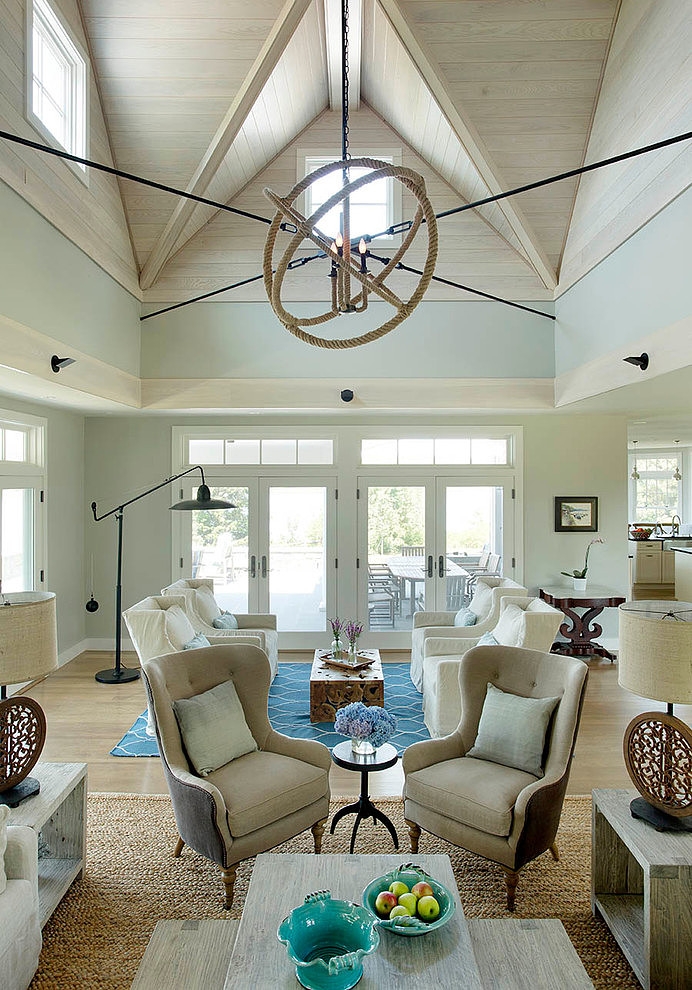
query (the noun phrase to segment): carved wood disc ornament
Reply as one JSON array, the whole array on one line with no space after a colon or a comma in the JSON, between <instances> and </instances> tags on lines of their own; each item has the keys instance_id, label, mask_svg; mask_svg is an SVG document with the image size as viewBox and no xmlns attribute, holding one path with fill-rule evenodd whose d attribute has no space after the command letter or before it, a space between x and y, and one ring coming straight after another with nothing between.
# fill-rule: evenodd
<instances>
[{"instance_id":1,"label":"carved wood disc ornament","mask_svg":"<svg viewBox=\"0 0 692 990\"><path fill-rule=\"evenodd\" d=\"M21 782L30 772L38 760L44 744L46 735L46 722L45 715L40 705L32 698L23 696L0 700L0 794Z\"/></svg>"},{"instance_id":2,"label":"carved wood disc ornament","mask_svg":"<svg viewBox=\"0 0 692 990\"><path fill-rule=\"evenodd\" d=\"M636 716L627 727L623 742L624 759L631 778L639 793L653 806L675 817L683 817L692 813L692 730L683 722L675 716L660 712L647 712Z\"/></svg>"},{"instance_id":3,"label":"carved wood disc ornament","mask_svg":"<svg viewBox=\"0 0 692 990\"><path fill-rule=\"evenodd\" d=\"M269 301L280 322L293 334L305 342L319 347L337 349L355 347L382 337L406 319L420 302L432 279L437 258L438 238L436 217L427 196L423 178L413 170L370 158L358 158L329 163L306 176L283 199L266 187L263 193L277 208L265 242L263 265L264 283ZM349 197L364 185L388 175L401 182L418 202L415 217L396 252L376 275L362 270L358 253L352 249L349 225ZM332 264L330 308L318 316L302 318L292 314L282 305L281 293L286 271L303 261L292 257L305 239L311 240ZM357 313L365 310L372 292L397 309L395 315L377 328L359 336L343 339L323 338L305 331L303 327L321 325L344 313ZM424 221L428 244L425 266L414 291L407 300L402 299L386 285L386 277L398 266ZM300 194L317 180L336 170L344 171L345 166L372 169L367 175L348 182L308 218L303 217L293 205ZM343 246L335 251L331 243L318 230L320 219L339 203L344 203ZM284 221L296 230L276 265L273 257L276 239ZM354 295L351 290L352 280L358 289Z\"/></svg>"}]
</instances>

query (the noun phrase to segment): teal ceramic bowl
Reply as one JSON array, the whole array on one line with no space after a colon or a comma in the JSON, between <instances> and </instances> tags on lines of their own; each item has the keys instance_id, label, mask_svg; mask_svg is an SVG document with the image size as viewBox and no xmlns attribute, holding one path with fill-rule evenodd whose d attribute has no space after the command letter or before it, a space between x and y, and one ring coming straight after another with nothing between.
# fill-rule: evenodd
<instances>
[{"instance_id":1,"label":"teal ceramic bowl","mask_svg":"<svg viewBox=\"0 0 692 990\"><path fill-rule=\"evenodd\" d=\"M365 908L347 901L332 899L330 891L319 891L306 896L304 904L294 909L281 923L277 932L278 939L286 945L289 957L295 965L297 978L301 985L309 990L349 990L360 981L363 971L363 957L376 949L380 943L379 934L370 912Z\"/></svg>"},{"instance_id":2,"label":"teal ceramic bowl","mask_svg":"<svg viewBox=\"0 0 692 990\"><path fill-rule=\"evenodd\" d=\"M439 929L449 921L456 909L454 898L449 890L419 867L412 864L405 864L396 869L376 878L368 884L362 895L362 904L378 922L378 927L402 936L418 936ZM404 882L410 888L420 881L426 881L433 890L433 894L440 906L440 913L434 920L426 921L417 917L400 917L391 920L382 918L375 909L375 901L380 892L388 889L390 884L397 880Z\"/></svg>"}]
</instances>

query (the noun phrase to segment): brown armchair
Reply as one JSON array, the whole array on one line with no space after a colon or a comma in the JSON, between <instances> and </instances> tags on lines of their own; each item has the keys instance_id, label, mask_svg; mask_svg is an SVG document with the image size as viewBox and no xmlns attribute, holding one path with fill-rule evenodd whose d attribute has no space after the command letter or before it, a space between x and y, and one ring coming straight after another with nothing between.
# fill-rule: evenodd
<instances>
[{"instance_id":1,"label":"brown armchair","mask_svg":"<svg viewBox=\"0 0 692 990\"><path fill-rule=\"evenodd\" d=\"M270 666L265 652L256 646L231 644L169 654L143 662L143 675L156 730L162 763L180 837L173 855L179 856L185 844L220 866L225 887L224 907L231 907L237 863L269 849L311 827L316 854L320 852L322 835L328 815L330 752L322 743L286 737L273 729L268 719L267 702L270 683ZM186 752L173 705L177 700L197 697L228 681L232 681L257 749L240 756L202 776L195 772Z\"/></svg>"},{"instance_id":2,"label":"brown armchair","mask_svg":"<svg viewBox=\"0 0 692 990\"><path fill-rule=\"evenodd\" d=\"M461 659L459 677L463 713L457 729L448 736L411 745L403 754L405 818L408 826L412 853L417 853L422 829L501 865L506 874L507 908L513 911L520 870L530 861L549 849L556 861L559 857L555 842L575 744L588 671L582 660L520 648L495 646L471 648ZM489 683L503 692L526 699L559 699L548 721L541 761L543 777L523 769L468 755L476 741ZM497 736L501 743L504 730L500 724Z\"/></svg>"}]
</instances>

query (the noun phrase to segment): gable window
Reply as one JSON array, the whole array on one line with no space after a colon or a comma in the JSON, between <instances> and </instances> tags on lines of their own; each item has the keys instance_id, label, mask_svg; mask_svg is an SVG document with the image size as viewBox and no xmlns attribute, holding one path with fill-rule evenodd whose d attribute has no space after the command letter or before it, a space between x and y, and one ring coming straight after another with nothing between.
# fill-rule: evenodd
<instances>
[{"instance_id":1,"label":"gable window","mask_svg":"<svg viewBox=\"0 0 692 990\"><path fill-rule=\"evenodd\" d=\"M368 234L371 238L379 234L378 240L392 240L392 235L382 233L396 222L401 212L400 201L400 184L388 176L365 184L350 197L350 228L352 241ZM310 216L317 210L342 187L343 173L337 169L308 186L305 192L305 217ZM319 220L319 228L326 237L333 240L342 230L342 205L340 202ZM335 160L333 156L319 155L306 155L304 159L305 164L304 175L308 175L325 165ZM400 155L396 156L390 153L373 155L380 161L399 165ZM373 170L353 167L349 171L349 181L352 182Z\"/></svg>"},{"instance_id":2,"label":"gable window","mask_svg":"<svg viewBox=\"0 0 692 990\"><path fill-rule=\"evenodd\" d=\"M30 122L52 143L77 156L85 157L87 119L86 60L68 29L56 12L45 0L31 0L28 6L28 36L27 103ZM86 171L85 166L75 163L68 163L80 174Z\"/></svg>"}]
</instances>

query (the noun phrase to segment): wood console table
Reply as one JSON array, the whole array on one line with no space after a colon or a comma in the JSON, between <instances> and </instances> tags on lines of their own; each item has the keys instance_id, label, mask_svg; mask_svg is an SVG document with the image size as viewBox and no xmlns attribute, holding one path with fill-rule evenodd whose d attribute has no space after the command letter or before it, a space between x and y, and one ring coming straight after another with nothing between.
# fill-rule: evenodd
<instances>
[{"instance_id":1,"label":"wood console table","mask_svg":"<svg viewBox=\"0 0 692 990\"><path fill-rule=\"evenodd\" d=\"M547 587L539 589L539 597L554 607L560 609L572 623L564 622L560 627L559 631L568 641L555 641L551 648L551 652L581 657L593 655L605 657L612 661L616 656L594 640L602 634L602 626L593 620L607 607L616 607L625 602L626 598L608 588L593 586L582 593L567 587ZM574 609L584 609L583 614L579 613Z\"/></svg>"}]
</instances>

